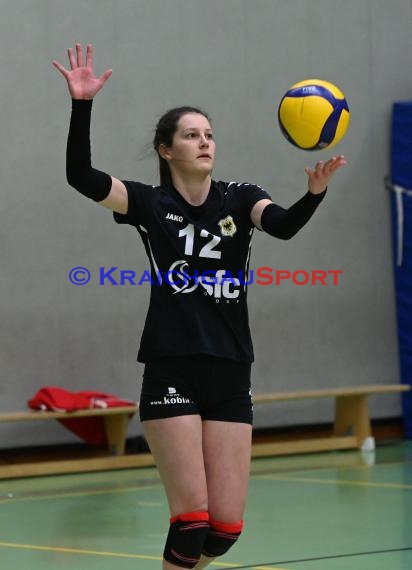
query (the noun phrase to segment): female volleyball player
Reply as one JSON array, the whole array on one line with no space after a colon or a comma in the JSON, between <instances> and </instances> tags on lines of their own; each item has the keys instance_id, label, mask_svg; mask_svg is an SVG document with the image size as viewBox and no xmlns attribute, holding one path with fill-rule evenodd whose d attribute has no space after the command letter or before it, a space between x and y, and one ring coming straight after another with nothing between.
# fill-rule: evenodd
<instances>
[{"instance_id":1,"label":"female volleyball player","mask_svg":"<svg viewBox=\"0 0 412 570\"><path fill-rule=\"evenodd\" d=\"M246 288L251 239L254 227L280 239L289 239L309 220L323 198L332 175L346 163L342 155L316 164L314 170L306 168L309 191L288 210L273 203L266 191L253 184L217 182L211 178L216 149L211 125L204 111L190 107L171 109L157 123L154 142L160 165L160 186L149 186L138 182L122 181L92 167L90 148L90 123L92 100L111 75L110 69L100 77L94 76L92 46L88 45L84 63L82 45L76 44L76 51L68 50L70 70L54 60L54 65L66 79L72 100L72 110L67 148L67 176L69 183L81 193L113 211L116 223L133 225L140 235L151 265L153 281L149 306L137 360L145 363L140 405L140 417L165 488L170 510L170 525L164 552L163 570L206 567L216 556L225 554L242 532L251 453L252 409L250 390L250 375L253 356L246 301Z\"/></svg>"}]
</instances>

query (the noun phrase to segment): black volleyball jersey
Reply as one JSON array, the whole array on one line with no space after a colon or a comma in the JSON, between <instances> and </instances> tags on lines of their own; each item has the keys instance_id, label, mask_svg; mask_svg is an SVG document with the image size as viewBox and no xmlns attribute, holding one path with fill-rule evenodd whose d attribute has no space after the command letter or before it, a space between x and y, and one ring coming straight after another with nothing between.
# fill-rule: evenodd
<instances>
[{"instance_id":1,"label":"black volleyball jersey","mask_svg":"<svg viewBox=\"0 0 412 570\"><path fill-rule=\"evenodd\" d=\"M269 194L258 186L244 183L213 181L206 201L200 206L192 206L173 188L157 187L130 181L124 181L128 194L128 214L113 213L116 223L133 225L141 236L150 264L151 292L149 306L137 358L141 362L168 355L205 354L248 362L254 359L246 300L251 241L254 227L250 218L250 212L257 201L270 198Z\"/></svg>"}]
</instances>

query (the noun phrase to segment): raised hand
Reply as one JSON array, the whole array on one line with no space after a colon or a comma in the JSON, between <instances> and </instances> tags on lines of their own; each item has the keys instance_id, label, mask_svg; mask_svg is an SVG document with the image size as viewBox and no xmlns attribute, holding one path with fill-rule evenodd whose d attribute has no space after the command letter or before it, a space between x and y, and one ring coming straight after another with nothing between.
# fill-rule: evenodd
<instances>
[{"instance_id":1,"label":"raised hand","mask_svg":"<svg viewBox=\"0 0 412 570\"><path fill-rule=\"evenodd\" d=\"M71 68L70 71L57 61L52 62L53 66L64 76L67 81L70 94L73 99L93 99L98 92L104 85L112 73L111 69L106 70L100 77L96 77L93 70L93 46L90 44L87 45L86 54L86 64L83 63L83 49L81 43L76 43L76 56L73 52L72 48L68 48L68 56Z\"/></svg>"},{"instance_id":2,"label":"raised hand","mask_svg":"<svg viewBox=\"0 0 412 570\"><path fill-rule=\"evenodd\" d=\"M330 180L335 172L343 166L346 165L346 159L341 155L336 157L333 157L325 162L321 161L317 162L314 169L305 168L305 171L308 176L308 181L309 191L315 194L322 193L328 185Z\"/></svg>"}]
</instances>

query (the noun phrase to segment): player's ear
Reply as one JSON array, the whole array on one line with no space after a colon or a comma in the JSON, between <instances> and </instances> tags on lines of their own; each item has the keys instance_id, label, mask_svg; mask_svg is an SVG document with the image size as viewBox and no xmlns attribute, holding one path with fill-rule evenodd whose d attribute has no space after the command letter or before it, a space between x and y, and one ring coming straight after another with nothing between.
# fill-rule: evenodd
<instances>
[{"instance_id":1,"label":"player's ear","mask_svg":"<svg viewBox=\"0 0 412 570\"><path fill-rule=\"evenodd\" d=\"M171 158L171 155L169 147L168 147L162 143L162 144L159 145L158 152L161 158L168 160Z\"/></svg>"}]
</instances>

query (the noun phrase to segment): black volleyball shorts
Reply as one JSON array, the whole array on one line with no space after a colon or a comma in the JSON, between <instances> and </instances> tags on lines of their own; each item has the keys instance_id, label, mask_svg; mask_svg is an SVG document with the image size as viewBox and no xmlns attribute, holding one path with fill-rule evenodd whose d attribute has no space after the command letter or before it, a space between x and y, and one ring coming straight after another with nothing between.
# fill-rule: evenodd
<instances>
[{"instance_id":1,"label":"black volleyball shorts","mask_svg":"<svg viewBox=\"0 0 412 570\"><path fill-rule=\"evenodd\" d=\"M139 407L140 421L187 415L200 415L203 420L209 420L235 422L253 424L253 415L251 391L251 364L207 355L188 355L158 358L145 364Z\"/></svg>"}]
</instances>

